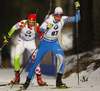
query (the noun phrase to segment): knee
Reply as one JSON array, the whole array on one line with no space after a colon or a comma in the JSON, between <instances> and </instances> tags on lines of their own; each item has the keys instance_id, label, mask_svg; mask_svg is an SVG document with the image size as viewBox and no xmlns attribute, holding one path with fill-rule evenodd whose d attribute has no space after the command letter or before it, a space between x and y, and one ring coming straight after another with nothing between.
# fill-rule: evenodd
<instances>
[{"instance_id":1,"label":"knee","mask_svg":"<svg viewBox=\"0 0 100 91\"><path fill-rule=\"evenodd\" d=\"M65 63L65 57L64 56L60 54L56 54L56 55L58 59L61 63Z\"/></svg>"},{"instance_id":2,"label":"knee","mask_svg":"<svg viewBox=\"0 0 100 91\"><path fill-rule=\"evenodd\" d=\"M21 55L19 54L15 56L14 61L19 62L19 60Z\"/></svg>"}]
</instances>

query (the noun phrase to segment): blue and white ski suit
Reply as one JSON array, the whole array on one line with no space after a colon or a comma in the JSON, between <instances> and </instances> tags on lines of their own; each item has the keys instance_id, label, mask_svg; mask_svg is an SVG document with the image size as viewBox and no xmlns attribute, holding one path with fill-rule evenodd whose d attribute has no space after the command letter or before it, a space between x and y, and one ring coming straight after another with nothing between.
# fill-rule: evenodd
<instances>
[{"instance_id":1,"label":"blue and white ski suit","mask_svg":"<svg viewBox=\"0 0 100 91\"><path fill-rule=\"evenodd\" d=\"M57 72L58 73L62 74L64 69L65 59L63 51L59 44L58 39L58 37L64 24L67 22L70 22L71 23L76 21L76 15L72 17L70 17L70 18L66 16L62 16L61 20L58 22L57 23L54 19L54 17L55 16L51 15L52 18L48 17L42 24L40 27L40 31L44 32L44 35L43 39L40 44L38 48L37 54L34 62L29 72L28 77L30 79L32 78L35 72L35 70L37 66L40 62L46 53L50 51L54 54L55 54L59 61L59 64ZM51 29L47 30L47 25L49 24L52 23L53 25ZM78 22L80 19L80 12L79 10L75 11L78 13Z\"/></svg>"}]
</instances>

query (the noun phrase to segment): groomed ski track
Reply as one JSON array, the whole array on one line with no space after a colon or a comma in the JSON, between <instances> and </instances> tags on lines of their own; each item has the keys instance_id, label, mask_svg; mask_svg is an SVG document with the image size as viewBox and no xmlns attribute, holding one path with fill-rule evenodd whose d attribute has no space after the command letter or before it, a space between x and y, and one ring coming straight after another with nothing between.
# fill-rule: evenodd
<instances>
[{"instance_id":1,"label":"groomed ski track","mask_svg":"<svg viewBox=\"0 0 100 91\"><path fill-rule=\"evenodd\" d=\"M80 84L78 87L77 76L77 75L72 76L65 79L63 79L63 82L67 84L67 85L71 87L72 88L64 89L52 89L55 87L55 83L56 81L55 77L51 76L42 75L43 80L47 82L49 84L54 86L38 86L36 78L36 76L35 76L30 85L28 89L24 91L100 91L100 79L87 81L88 82L80 82ZM9 83L14 77L14 71L13 67L12 69L6 69L0 68L0 84L7 83ZM15 84L11 89L11 86L2 86L0 87L0 91L15 91L19 89L20 85L15 86ZM28 72L23 71L21 75L21 83L24 83L26 79L26 77L28 73Z\"/></svg>"}]
</instances>

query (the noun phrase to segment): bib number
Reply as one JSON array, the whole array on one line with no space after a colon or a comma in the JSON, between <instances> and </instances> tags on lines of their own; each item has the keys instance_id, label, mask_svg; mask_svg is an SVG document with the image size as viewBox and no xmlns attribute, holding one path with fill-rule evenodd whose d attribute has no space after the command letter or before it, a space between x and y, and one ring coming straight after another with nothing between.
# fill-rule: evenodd
<instances>
[{"instance_id":1,"label":"bib number","mask_svg":"<svg viewBox=\"0 0 100 91\"><path fill-rule=\"evenodd\" d=\"M53 36L56 36L58 33L58 31L54 31L50 34Z\"/></svg>"},{"instance_id":2,"label":"bib number","mask_svg":"<svg viewBox=\"0 0 100 91\"><path fill-rule=\"evenodd\" d=\"M25 36L31 37L31 35L29 35L25 34Z\"/></svg>"}]
</instances>

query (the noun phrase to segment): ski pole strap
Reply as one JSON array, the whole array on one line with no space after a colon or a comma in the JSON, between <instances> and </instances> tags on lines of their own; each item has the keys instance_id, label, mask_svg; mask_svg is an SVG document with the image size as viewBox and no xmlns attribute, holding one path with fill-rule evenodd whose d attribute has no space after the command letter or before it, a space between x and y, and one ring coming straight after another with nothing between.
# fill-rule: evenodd
<instances>
[{"instance_id":1,"label":"ski pole strap","mask_svg":"<svg viewBox=\"0 0 100 91\"><path fill-rule=\"evenodd\" d=\"M12 27L8 33L9 39L13 33L14 33L15 29Z\"/></svg>"}]
</instances>

